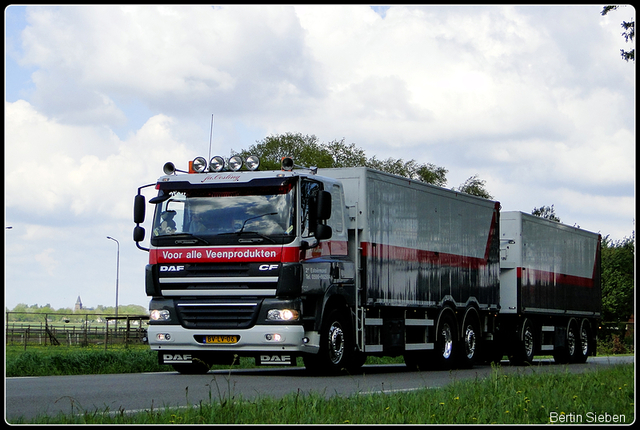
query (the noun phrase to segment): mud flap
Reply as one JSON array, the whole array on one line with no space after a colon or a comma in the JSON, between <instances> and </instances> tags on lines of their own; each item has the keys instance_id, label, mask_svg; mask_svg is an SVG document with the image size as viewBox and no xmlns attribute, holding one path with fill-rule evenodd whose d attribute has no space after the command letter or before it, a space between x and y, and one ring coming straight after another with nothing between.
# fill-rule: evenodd
<instances>
[{"instance_id":1,"label":"mud flap","mask_svg":"<svg viewBox=\"0 0 640 430\"><path fill-rule=\"evenodd\" d=\"M256 357L256 365L271 365L292 366L296 366L296 357L291 354L262 354Z\"/></svg>"},{"instance_id":2,"label":"mud flap","mask_svg":"<svg viewBox=\"0 0 640 430\"><path fill-rule=\"evenodd\" d=\"M191 353L187 353L162 352L158 354L159 364L161 365L184 364L189 364L193 363L193 357Z\"/></svg>"}]
</instances>

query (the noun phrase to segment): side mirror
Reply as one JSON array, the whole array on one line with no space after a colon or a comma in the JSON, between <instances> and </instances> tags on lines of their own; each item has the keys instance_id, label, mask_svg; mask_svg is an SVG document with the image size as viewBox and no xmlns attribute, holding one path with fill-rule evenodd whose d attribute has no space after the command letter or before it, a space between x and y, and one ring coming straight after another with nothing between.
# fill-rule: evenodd
<instances>
[{"instance_id":1,"label":"side mirror","mask_svg":"<svg viewBox=\"0 0 640 430\"><path fill-rule=\"evenodd\" d=\"M317 220L326 220L330 218L331 214L331 196L330 192L326 191L319 191L317 198Z\"/></svg>"},{"instance_id":2,"label":"side mirror","mask_svg":"<svg viewBox=\"0 0 640 430\"><path fill-rule=\"evenodd\" d=\"M145 236L145 231L144 227L136 226L133 231L133 240L136 242L141 242L144 240Z\"/></svg>"},{"instance_id":3,"label":"side mirror","mask_svg":"<svg viewBox=\"0 0 640 430\"><path fill-rule=\"evenodd\" d=\"M144 195L137 194L134 199L134 223L139 224L144 222L145 216L145 208L146 204Z\"/></svg>"},{"instance_id":4,"label":"side mirror","mask_svg":"<svg viewBox=\"0 0 640 430\"><path fill-rule=\"evenodd\" d=\"M318 240L323 240L330 239L332 235L332 229L330 226L323 224L319 224L316 226L315 237Z\"/></svg>"}]
</instances>

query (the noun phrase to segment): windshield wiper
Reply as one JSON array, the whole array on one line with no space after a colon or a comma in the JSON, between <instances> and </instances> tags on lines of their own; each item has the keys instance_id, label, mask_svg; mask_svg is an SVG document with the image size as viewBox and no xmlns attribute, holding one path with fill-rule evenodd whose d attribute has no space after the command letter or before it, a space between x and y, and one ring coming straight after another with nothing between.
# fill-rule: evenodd
<instances>
[{"instance_id":1,"label":"windshield wiper","mask_svg":"<svg viewBox=\"0 0 640 430\"><path fill-rule=\"evenodd\" d=\"M238 236L251 234L256 235L263 239L265 239L273 243L277 243L275 240L261 233L253 231L244 231L240 230L236 232L233 232L221 233L216 236L227 236L234 235ZM242 241L242 238L237 240Z\"/></svg>"},{"instance_id":2,"label":"windshield wiper","mask_svg":"<svg viewBox=\"0 0 640 430\"><path fill-rule=\"evenodd\" d=\"M240 234L243 232L245 226L248 221L266 216L271 216L279 214L276 212L270 212L272 213L267 213L259 215L252 217L249 218L244 221L241 228L237 233Z\"/></svg>"},{"instance_id":3,"label":"windshield wiper","mask_svg":"<svg viewBox=\"0 0 640 430\"><path fill-rule=\"evenodd\" d=\"M211 245L208 241L201 237L194 235L190 233L177 233L179 234L174 234L158 236L160 238L167 239L165 238L175 239L175 243L185 245L198 243L196 241L200 241L207 245ZM183 237L185 239L179 239Z\"/></svg>"},{"instance_id":4,"label":"windshield wiper","mask_svg":"<svg viewBox=\"0 0 640 430\"><path fill-rule=\"evenodd\" d=\"M277 243L275 240L261 233L253 231L243 231L248 221L266 216L278 215L278 212L271 212L248 218L243 223L241 229L235 232L221 233L217 236L234 235L252 234L256 235L273 243Z\"/></svg>"}]
</instances>

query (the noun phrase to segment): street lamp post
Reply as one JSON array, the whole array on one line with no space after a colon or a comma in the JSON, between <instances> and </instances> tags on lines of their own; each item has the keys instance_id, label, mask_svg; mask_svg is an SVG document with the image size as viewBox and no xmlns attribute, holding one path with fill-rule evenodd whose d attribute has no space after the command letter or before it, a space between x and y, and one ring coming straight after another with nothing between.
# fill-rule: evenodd
<instances>
[{"instance_id":1,"label":"street lamp post","mask_svg":"<svg viewBox=\"0 0 640 430\"><path fill-rule=\"evenodd\" d=\"M116 282L116 289L115 310L115 336L117 336L118 313L118 297L119 275L119 242L115 238L108 236L106 238L115 241L117 245L117 261Z\"/></svg>"}]
</instances>

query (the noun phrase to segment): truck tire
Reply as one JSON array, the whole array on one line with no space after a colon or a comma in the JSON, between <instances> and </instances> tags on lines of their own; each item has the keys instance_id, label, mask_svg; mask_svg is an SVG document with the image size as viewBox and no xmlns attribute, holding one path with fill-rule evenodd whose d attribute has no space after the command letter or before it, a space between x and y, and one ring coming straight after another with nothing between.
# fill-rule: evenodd
<instances>
[{"instance_id":1,"label":"truck tire","mask_svg":"<svg viewBox=\"0 0 640 430\"><path fill-rule=\"evenodd\" d=\"M576 357L576 363L586 363L588 356L592 354L591 348L592 342L590 326L588 320L582 320L581 326L579 331L578 342L578 351Z\"/></svg>"},{"instance_id":2,"label":"truck tire","mask_svg":"<svg viewBox=\"0 0 640 430\"><path fill-rule=\"evenodd\" d=\"M515 365L532 365L536 348L535 341L535 334L533 326L529 320L525 319L523 323L521 331L520 330L518 341L516 342L515 349L509 356L510 362Z\"/></svg>"},{"instance_id":3,"label":"truck tire","mask_svg":"<svg viewBox=\"0 0 640 430\"><path fill-rule=\"evenodd\" d=\"M579 352L578 327L574 319L568 325L564 342L564 347L555 348L553 355L555 363L564 364L577 362Z\"/></svg>"},{"instance_id":4,"label":"truck tire","mask_svg":"<svg viewBox=\"0 0 640 430\"><path fill-rule=\"evenodd\" d=\"M436 332L436 338L433 359L433 363L437 369L449 369L454 368L456 353L458 347L458 343L456 340L456 335L457 331L456 327L456 323L451 312L444 310L441 314Z\"/></svg>"},{"instance_id":5,"label":"truck tire","mask_svg":"<svg viewBox=\"0 0 640 430\"><path fill-rule=\"evenodd\" d=\"M306 368L311 374L336 374L344 370L352 371L355 364L355 352L353 335L350 329L350 325L344 316L344 313L335 309L329 312L322 325L320 336L320 345L318 353L314 355L309 354L302 357Z\"/></svg>"},{"instance_id":6,"label":"truck tire","mask_svg":"<svg viewBox=\"0 0 640 430\"><path fill-rule=\"evenodd\" d=\"M460 365L464 368L472 368L474 364L478 361L481 349L480 348L481 335L479 323L475 315L470 315L465 320L462 331L459 351L460 355Z\"/></svg>"}]
</instances>

